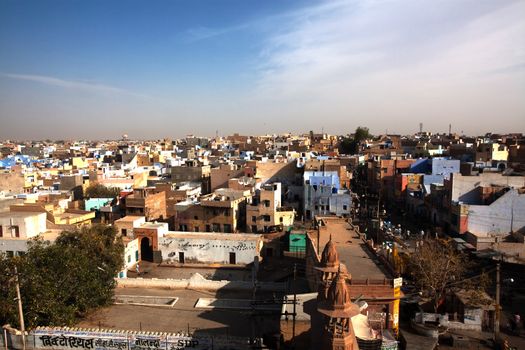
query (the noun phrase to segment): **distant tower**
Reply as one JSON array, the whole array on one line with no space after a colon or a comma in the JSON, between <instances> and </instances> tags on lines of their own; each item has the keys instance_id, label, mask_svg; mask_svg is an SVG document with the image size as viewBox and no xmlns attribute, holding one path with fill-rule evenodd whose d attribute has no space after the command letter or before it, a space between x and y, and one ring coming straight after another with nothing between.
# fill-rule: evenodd
<instances>
[{"instance_id":1,"label":"distant tower","mask_svg":"<svg viewBox=\"0 0 525 350\"><path fill-rule=\"evenodd\" d=\"M423 123L420 122L419 125L419 129L420 135L423 131Z\"/></svg>"},{"instance_id":2,"label":"distant tower","mask_svg":"<svg viewBox=\"0 0 525 350\"><path fill-rule=\"evenodd\" d=\"M128 139L128 134L123 134L122 136L122 140L125 141L129 140Z\"/></svg>"},{"instance_id":3,"label":"distant tower","mask_svg":"<svg viewBox=\"0 0 525 350\"><path fill-rule=\"evenodd\" d=\"M451 124L449 124L449 135L451 135Z\"/></svg>"}]
</instances>

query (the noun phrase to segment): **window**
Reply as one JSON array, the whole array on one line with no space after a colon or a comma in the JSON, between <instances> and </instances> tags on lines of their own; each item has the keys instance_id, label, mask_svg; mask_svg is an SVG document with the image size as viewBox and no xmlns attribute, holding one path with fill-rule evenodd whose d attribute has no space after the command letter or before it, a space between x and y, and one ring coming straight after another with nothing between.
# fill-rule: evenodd
<instances>
[{"instance_id":1,"label":"window","mask_svg":"<svg viewBox=\"0 0 525 350\"><path fill-rule=\"evenodd\" d=\"M131 255L128 255L127 258L127 262L130 263L131 261Z\"/></svg>"},{"instance_id":2,"label":"window","mask_svg":"<svg viewBox=\"0 0 525 350\"><path fill-rule=\"evenodd\" d=\"M213 229L211 230L214 232L221 232L220 228L221 226L220 224L214 223L212 225Z\"/></svg>"},{"instance_id":3,"label":"window","mask_svg":"<svg viewBox=\"0 0 525 350\"><path fill-rule=\"evenodd\" d=\"M280 217L279 219L280 223L283 223L283 217Z\"/></svg>"},{"instance_id":4,"label":"window","mask_svg":"<svg viewBox=\"0 0 525 350\"><path fill-rule=\"evenodd\" d=\"M199 232L200 231L199 226L195 226L194 228L194 232Z\"/></svg>"},{"instance_id":5,"label":"window","mask_svg":"<svg viewBox=\"0 0 525 350\"><path fill-rule=\"evenodd\" d=\"M252 225L251 227L251 231L255 233L255 232L259 231L257 229L257 226L256 225Z\"/></svg>"},{"instance_id":6,"label":"window","mask_svg":"<svg viewBox=\"0 0 525 350\"><path fill-rule=\"evenodd\" d=\"M265 200L264 202L264 206L266 207L270 207L270 201L269 200Z\"/></svg>"},{"instance_id":7,"label":"window","mask_svg":"<svg viewBox=\"0 0 525 350\"><path fill-rule=\"evenodd\" d=\"M123 229L122 228L121 233L123 236L127 236L127 229Z\"/></svg>"},{"instance_id":8,"label":"window","mask_svg":"<svg viewBox=\"0 0 525 350\"><path fill-rule=\"evenodd\" d=\"M3 237L3 228L0 224L0 237Z\"/></svg>"},{"instance_id":9,"label":"window","mask_svg":"<svg viewBox=\"0 0 525 350\"><path fill-rule=\"evenodd\" d=\"M343 210L347 210L347 205L343 205Z\"/></svg>"},{"instance_id":10,"label":"window","mask_svg":"<svg viewBox=\"0 0 525 350\"><path fill-rule=\"evenodd\" d=\"M7 258L8 257L13 257L14 253L13 251L6 251Z\"/></svg>"},{"instance_id":11,"label":"window","mask_svg":"<svg viewBox=\"0 0 525 350\"><path fill-rule=\"evenodd\" d=\"M264 215L264 221L269 222L271 219L269 215Z\"/></svg>"},{"instance_id":12,"label":"window","mask_svg":"<svg viewBox=\"0 0 525 350\"><path fill-rule=\"evenodd\" d=\"M256 216L252 216L252 222L256 222Z\"/></svg>"},{"instance_id":13,"label":"window","mask_svg":"<svg viewBox=\"0 0 525 350\"><path fill-rule=\"evenodd\" d=\"M20 233L19 226L12 226L13 231L14 229L15 237L19 238L17 237L20 237Z\"/></svg>"},{"instance_id":14,"label":"window","mask_svg":"<svg viewBox=\"0 0 525 350\"><path fill-rule=\"evenodd\" d=\"M224 227L224 232L227 233L232 233L232 225L230 224L225 224L223 225Z\"/></svg>"},{"instance_id":15,"label":"window","mask_svg":"<svg viewBox=\"0 0 525 350\"><path fill-rule=\"evenodd\" d=\"M194 220L198 220L198 216L194 216Z\"/></svg>"},{"instance_id":16,"label":"window","mask_svg":"<svg viewBox=\"0 0 525 350\"><path fill-rule=\"evenodd\" d=\"M209 224L207 224L206 227L206 232L211 232L211 228Z\"/></svg>"}]
</instances>

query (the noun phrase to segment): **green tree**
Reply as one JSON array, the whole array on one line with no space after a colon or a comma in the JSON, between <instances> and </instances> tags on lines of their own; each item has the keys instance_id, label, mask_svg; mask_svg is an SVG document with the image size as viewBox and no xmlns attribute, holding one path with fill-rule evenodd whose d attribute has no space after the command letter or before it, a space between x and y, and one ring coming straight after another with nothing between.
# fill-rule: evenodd
<instances>
[{"instance_id":1,"label":"green tree","mask_svg":"<svg viewBox=\"0 0 525 350\"><path fill-rule=\"evenodd\" d=\"M340 141L339 146L339 152L343 154L354 154L358 153L359 149L359 144L363 141L367 139L372 137L367 127L362 127L360 126L356 128L353 138L349 137L344 138Z\"/></svg>"},{"instance_id":2,"label":"green tree","mask_svg":"<svg viewBox=\"0 0 525 350\"><path fill-rule=\"evenodd\" d=\"M89 228L62 232L53 245L38 238L30 242L27 254L16 258L0 257L0 322L18 325L17 307L14 298L13 269L17 265L26 324L29 328L41 325L70 325L93 309L111 302L115 285L114 278L123 267L124 246L113 227L96 225Z\"/></svg>"},{"instance_id":3,"label":"green tree","mask_svg":"<svg viewBox=\"0 0 525 350\"><path fill-rule=\"evenodd\" d=\"M356 128L354 135L354 140L359 143L361 143L360 142L372 137L372 136L369 131L369 128L367 127L362 127L360 126Z\"/></svg>"},{"instance_id":4,"label":"green tree","mask_svg":"<svg viewBox=\"0 0 525 350\"><path fill-rule=\"evenodd\" d=\"M87 187L85 191L84 196L88 198L117 198L120 194L120 190L117 188L111 187L107 187L101 184L96 183Z\"/></svg>"},{"instance_id":5,"label":"green tree","mask_svg":"<svg viewBox=\"0 0 525 350\"><path fill-rule=\"evenodd\" d=\"M345 138L340 141L339 146L339 152L342 154L353 154L357 153L358 145L358 143L352 138Z\"/></svg>"}]
</instances>

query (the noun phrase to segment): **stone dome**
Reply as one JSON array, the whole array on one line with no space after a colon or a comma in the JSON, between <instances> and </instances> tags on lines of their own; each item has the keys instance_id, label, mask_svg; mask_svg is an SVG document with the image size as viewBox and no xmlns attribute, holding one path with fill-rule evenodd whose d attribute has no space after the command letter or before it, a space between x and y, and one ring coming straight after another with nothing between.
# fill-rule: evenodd
<instances>
[{"instance_id":1,"label":"stone dome","mask_svg":"<svg viewBox=\"0 0 525 350\"><path fill-rule=\"evenodd\" d=\"M340 272L338 272L336 277L332 282L327 292L326 298L319 308L320 312L331 317L352 317L359 314L359 307L351 301L350 295L344 274Z\"/></svg>"},{"instance_id":2,"label":"stone dome","mask_svg":"<svg viewBox=\"0 0 525 350\"><path fill-rule=\"evenodd\" d=\"M322 253L320 265L322 267L333 267L337 268L340 265L338 253L335 247L335 245L332 241L331 236L330 239L326 245L325 246Z\"/></svg>"}]
</instances>

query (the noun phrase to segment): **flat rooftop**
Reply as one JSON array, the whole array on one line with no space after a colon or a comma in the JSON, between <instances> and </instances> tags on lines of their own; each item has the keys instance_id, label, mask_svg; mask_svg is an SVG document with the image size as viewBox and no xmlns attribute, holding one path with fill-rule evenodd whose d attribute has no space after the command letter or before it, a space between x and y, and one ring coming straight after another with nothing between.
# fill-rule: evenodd
<instances>
[{"instance_id":1,"label":"flat rooftop","mask_svg":"<svg viewBox=\"0 0 525 350\"><path fill-rule=\"evenodd\" d=\"M331 236L332 240L335 244L341 262L346 266L347 270L355 280L363 280L367 279L380 280L386 278L393 278L390 274L380 262L368 249L357 233L353 231L345 219L327 217L329 218L321 217L326 226L326 231L321 231L319 255ZM309 235L313 240L317 240L317 232L309 232Z\"/></svg>"},{"instance_id":2,"label":"flat rooftop","mask_svg":"<svg viewBox=\"0 0 525 350\"><path fill-rule=\"evenodd\" d=\"M117 220L115 220L115 223L129 222L133 222L142 218L144 218L144 216L140 216L126 215L126 216Z\"/></svg>"},{"instance_id":3,"label":"flat rooftop","mask_svg":"<svg viewBox=\"0 0 525 350\"><path fill-rule=\"evenodd\" d=\"M259 337L264 333L279 331L279 312L251 317L251 311L220 309L210 309L194 308L199 298L230 299L251 299L251 292L212 292L189 290L169 290L138 288L116 288L115 295L161 296L179 299L171 308L162 307L131 305L112 305L99 309L75 325L77 327L96 328L100 327L104 328L142 331L171 332L187 331L211 334L216 334L249 337L254 331ZM271 294L261 297L272 298Z\"/></svg>"},{"instance_id":4,"label":"flat rooftop","mask_svg":"<svg viewBox=\"0 0 525 350\"><path fill-rule=\"evenodd\" d=\"M45 212L40 212L36 211L32 212L25 212L11 211L7 211L5 212L0 212L0 218L24 218L31 217L43 214L45 215Z\"/></svg>"}]
</instances>

